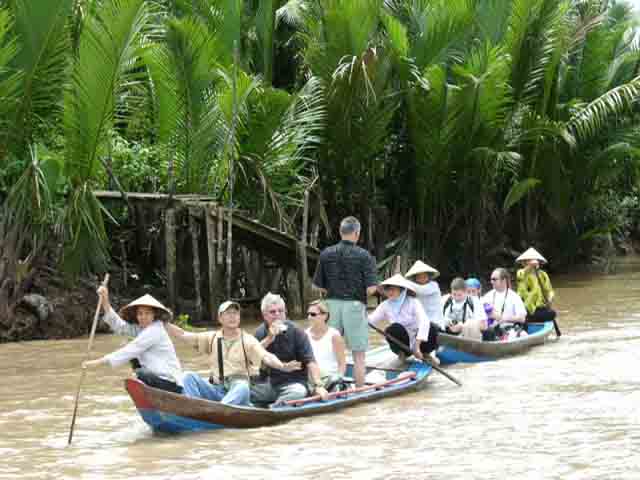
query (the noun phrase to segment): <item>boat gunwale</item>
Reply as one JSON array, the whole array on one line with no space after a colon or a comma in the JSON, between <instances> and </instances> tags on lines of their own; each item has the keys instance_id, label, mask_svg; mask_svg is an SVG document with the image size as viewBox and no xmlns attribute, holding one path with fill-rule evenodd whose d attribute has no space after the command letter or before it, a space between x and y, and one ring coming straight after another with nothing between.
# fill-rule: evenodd
<instances>
[{"instance_id":1,"label":"boat gunwale","mask_svg":"<svg viewBox=\"0 0 640 480\"><path fill-rule=\"evenodd\" d=\"M553 333L553 322L540 322L533 325L543 325L537 331L526 336L507 341L487 341L471 339L443 333L438 334L438 345L449 349L474 355L488 359L492 359L504 357L521 353L527 350L531 347L545 343L547 338Z\"/></svg>"},{"instance_id":2,"label":"boat gunwale","mask_svg":"<svg viewBox=\"0 0 640 480\"><path fill-rule=\"evenodd\" d=\"M359 403L363 403L419 389L426 383L432 371L430 367L419 365L416 370L408 369L406 371L416 371L417 376L402 383L388 385L379 390L375 389L350 396L333 399L325 402L320 401L298 406L284 406L271 409L258 407L227 405L217 402L199 398L187 397L183 395L158 389L148 386L136 379L130 378L124 381L125 387L138 410L147 410L163 414L167 414L207 423L225 428L248 428L272 425L290 419L338 410Z\"/></svg>"}]
</instances>

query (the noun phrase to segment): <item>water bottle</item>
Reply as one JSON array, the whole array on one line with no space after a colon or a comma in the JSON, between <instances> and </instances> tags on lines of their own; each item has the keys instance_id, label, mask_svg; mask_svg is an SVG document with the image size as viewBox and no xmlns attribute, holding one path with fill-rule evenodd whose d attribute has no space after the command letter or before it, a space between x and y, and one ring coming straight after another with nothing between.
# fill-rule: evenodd
<instances>
[{"instance_id":1,"label":"water bottle","mask_svg":"<svg viewBox=\"0 0 640 480\"><path fill-rule=\"evenodd\" d=\"M484 303L483 307L487 316L487 324L490 328L494 322L493 317L492 319L491 315L493 311L493 307L492 305L488 303Z\"/></svg>"}]
</instances>

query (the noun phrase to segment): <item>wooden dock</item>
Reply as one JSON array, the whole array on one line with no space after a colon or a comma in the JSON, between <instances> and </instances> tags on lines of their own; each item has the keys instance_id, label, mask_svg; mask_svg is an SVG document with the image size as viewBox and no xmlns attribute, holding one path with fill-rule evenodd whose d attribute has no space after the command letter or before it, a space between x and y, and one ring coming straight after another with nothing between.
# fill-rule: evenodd
<instances>
[{"instance_id":1,"label":"wooden dock","mask_svg":"<svg viewBox=\"0 0 640 480\"><path fill-rule=\"evenodd\" d=\"M218 305L222 300L231 297L238 300L259 298L268 291L277 291L280 277L264 281L260 279L266 272L278 268L282 269L287 283L287 272L296 271L296 281L289 295L296 294L298 304L303 308L310 301L311 291L310 272L314 271L319 255L319 250L307 241L307 228L304 224L299 238L250 217L246 211L232 210L215 203L211 197L199 195L176 195L140 193L124 193L109 191L94 191L96 197L104 202L125 200L134 218L136 236L144 235L149 228L150 218L162 227L164 267L170 306L176 311L180 311L181 305L179 278L184 278L185 261L193 276L194 295L193 315L201 319L214 316ZM240 247L245 258L248 252L253 252L259 264L253 268L247 268L246 258L243 272L232 272L232 266L242 263L228 255L229 251L237 252ZM230 280L240 277L247 283L254 285L240 294ZM220 288L227 277L227 289ZM208 300L203 303L204 291ZM304 223L307 216L305 207Z\"/></svg>"}]
</instances>

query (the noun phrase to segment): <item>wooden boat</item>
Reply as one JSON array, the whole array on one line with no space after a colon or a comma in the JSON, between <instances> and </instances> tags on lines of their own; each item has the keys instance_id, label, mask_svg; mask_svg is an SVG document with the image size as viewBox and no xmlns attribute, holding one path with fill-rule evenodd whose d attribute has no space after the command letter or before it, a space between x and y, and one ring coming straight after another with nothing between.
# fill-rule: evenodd
<instances>
[{"instance_id":1,"label":"wooden boat","mask_svg":"<svg viewBox=\"0 0 640 480\"><path fill-rule=\"evenodd\" d=\"M479 341L448 334L438 334L438 341L439 347L437 355L442 365L457 363L474 363L495 360L504 357L523 353L533 346L543 344L554 330L553 322L546 322L537 324L527 324L527 331L528 335L508 341Z\"/></svg>"},{"instance_id":2,"label":"wooden boat","mask_svg":"<svg viewBox=\"0 0 640 480\"><path fill-rule=\"evenodd\" d=\"M317 396L290 402L285 405L269 408L262 408L228 405L203 399L193 398L153 388L135 379L125 379L125 387L143 419L155 432L174 433L229 428L251 428L271 425L294 418L308 416L337 410L360 403L397 395L421 388L426 382L432 368L421 362L411 362L405 371L384 371L385 380L353 390L331 393L329 400L323 401ZM347 373L353 368L349 365Z\"/></svg>"}]
</instances>

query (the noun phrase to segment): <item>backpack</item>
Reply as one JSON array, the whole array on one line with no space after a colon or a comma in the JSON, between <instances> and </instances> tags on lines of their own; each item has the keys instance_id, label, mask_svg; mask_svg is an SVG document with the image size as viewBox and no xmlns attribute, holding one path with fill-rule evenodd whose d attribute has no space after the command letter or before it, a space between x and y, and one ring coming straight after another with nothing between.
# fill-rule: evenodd
<instances>
[{"instance_id":1,"label":"backpack","mask_svg":"<svg viewBox=\"0 0 640 480\"><path fill-rule=\"evenodd\" d=\"M474 305L472 300L467 296L463 306L463 312L462 323L464 323L466 319L467 306L470 310L473 314L474 310ZM451 307L453 303L453 299L450 295L443 307L442 313L445 315L446 309Z\"/></svg>"}]
</instances>

